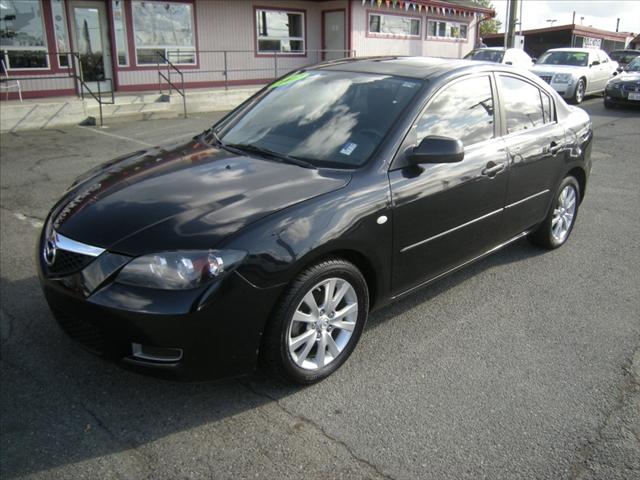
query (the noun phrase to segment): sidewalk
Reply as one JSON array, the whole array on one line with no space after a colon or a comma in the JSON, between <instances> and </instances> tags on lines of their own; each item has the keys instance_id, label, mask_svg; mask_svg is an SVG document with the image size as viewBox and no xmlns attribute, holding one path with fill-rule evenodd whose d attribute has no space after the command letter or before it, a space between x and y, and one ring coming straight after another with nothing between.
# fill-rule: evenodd
<instances>
[{"instance_id":1,"label":"sidewalk","mask_svg":"<svg viewBox=\"0 0 640 480\"><path fill-rule=\"evenodd\" d=\"M62 126L82 124L96 124L100 122L99 105L93 98L86 96L84 100L74 96L52 98L4 101L0 102L0 132L54 128ZM165 118L173 118L184 115L183 97L174 91L170 96L166 90L161 95L158 91L129 94L115 94L115 104L102 104L103 119L105 124L124 121L135 121ZM187 114L203 112L224 111L232 109L261 88L261 85L228 89L191 89L186 91L186 104Z\"/></svg>"}]
</instances>

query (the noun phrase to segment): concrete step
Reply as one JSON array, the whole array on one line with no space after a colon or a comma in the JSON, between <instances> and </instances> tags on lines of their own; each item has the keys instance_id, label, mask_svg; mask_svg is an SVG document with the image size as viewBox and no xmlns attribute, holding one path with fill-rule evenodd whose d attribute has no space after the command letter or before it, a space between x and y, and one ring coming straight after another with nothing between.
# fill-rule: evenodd
<instances>
[{"instance_id":1,"label":"concrete step","mask_svg":"<svg viewBox=\"0 0 640 480\"><path fill-rule=\"evenodd\" d=\"M43 101L29 100L22 103L15 101L0 102L0 132L35 129L54 128L61 126L95 122L99 123L99 105L92 97L87 97L83 100L75 97L66 97L59 102L48 99ZM103 123L147 120L159 118L172 118L184 115L183 96L174 91L171 95L148 92L115 96L115 104L102 104ZM197 113L229 110L234 108L260 89L260 85L234 89L190 90L186 92L187 113Z\"/></svg>"}]
</instances>

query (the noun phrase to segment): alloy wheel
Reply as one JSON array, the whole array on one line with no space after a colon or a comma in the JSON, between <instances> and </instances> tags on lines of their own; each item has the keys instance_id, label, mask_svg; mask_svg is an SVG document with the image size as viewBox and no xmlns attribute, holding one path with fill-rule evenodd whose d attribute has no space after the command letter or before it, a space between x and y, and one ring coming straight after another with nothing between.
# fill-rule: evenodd
<instances>
[{"instance_id":1,"label":"alloy wheel","mask_svg":"<svg viewBox=\"0 0 640 480\"><path fill-rule=\"evenodd\" d=\"M354 287L345 279L334 277L323 280L317 284L306 293L298 305L289 324L287 335L287 345L290 356L297 366L306 370L316 370L324 367L338 358L349 342L354 331L358 317L358 298Z\"/></svg>"},{"instance_id":2,"label":"alloy wheel","mask_svg":"<svg viewBox=\"0 0 640 480\"><path fill-rule=\"evenodd\" d=\"M552 234L555 240L559 242L564 242L570 232L575 216L577 205L577 193L575 189L572 185L567 185L560 193L558 198L556 207L554 210L551 224Z\"/></svg>"},{"instance_id":3,"label":"alloy wheel","mask_svg":"<svg viewBox=\"0 0 640 480\"><path fill-rule=\"evenodd\" d=\"M580 80L576 88L576 92L575 96L576 100L576 103L581 103L583 99L584 95L585 86L583 81L581 80Z\"/></svg>"}]
</instances>

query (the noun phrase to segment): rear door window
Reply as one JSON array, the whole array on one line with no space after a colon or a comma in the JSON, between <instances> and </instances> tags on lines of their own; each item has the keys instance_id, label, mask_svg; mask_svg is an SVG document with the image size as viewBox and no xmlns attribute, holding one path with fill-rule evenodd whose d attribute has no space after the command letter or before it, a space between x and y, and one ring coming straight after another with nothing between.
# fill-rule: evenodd
<instances>
[{"instance_id":1,"label":"rear door window","mask_svg":"<svg viewBox=\"0 0 640 480\"><path fill-rule=\"evenodd\" d=\"M520 131L533 129L545 123L545 116L540 89L532 84L522 79L511 76L499 75L500 91L501 104L505 113L507 134L514 133Z\"/></svg>"}]
</instances>

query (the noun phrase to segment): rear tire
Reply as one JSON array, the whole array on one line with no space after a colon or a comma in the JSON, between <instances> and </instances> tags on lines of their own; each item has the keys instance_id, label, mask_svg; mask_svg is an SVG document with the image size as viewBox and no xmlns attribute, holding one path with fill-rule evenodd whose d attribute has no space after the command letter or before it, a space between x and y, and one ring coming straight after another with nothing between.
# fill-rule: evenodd
<instances>
[{"instance_id":1,"label":"rear tire","mask_svg":"<svg viewBox=\"0 0 640 480\"><path fill-rule=\"evenodd\" d=\"M615 106L612 102L608 101L605 98L604 103L604 107L607 109L611 109L615 107Z\"/></svg>"},{"instance_id":2,"label":"rear tire","mask_svg":"<svg viewBox=\"0 0 640 480\"><path fill-rule=\"evenodd\" d=\"M367 320L369 307L369 295L366 282L362 274L353 264L338 258L332 258L320 262L306 269L292 282L278 304L266 329L261 352L262 361L267 370L286 381L305 385L315 383L329 376L345 362L355 348Z\"/></svg>"},{"instance_id":3,"label":"rear tire","mask_svg":"<svg viewBox=\"0 0 640 480\"><path fill-rule=\"evenodd\" d=\"M563 245L568 239L573 229L577 217L580 199L580 189L578 181L572 176L567 176L561 183L557 191L547 216L541 225L527 237L534 244L547 249L554 249Z\"/></svg>"}]
</instances>

